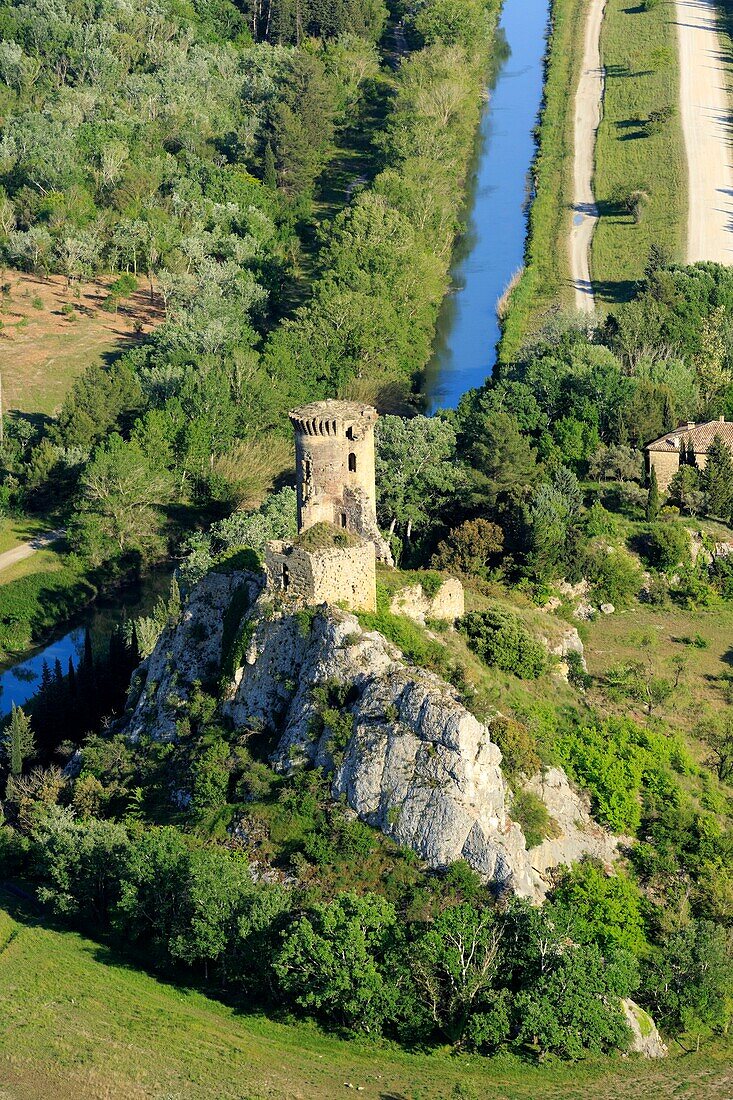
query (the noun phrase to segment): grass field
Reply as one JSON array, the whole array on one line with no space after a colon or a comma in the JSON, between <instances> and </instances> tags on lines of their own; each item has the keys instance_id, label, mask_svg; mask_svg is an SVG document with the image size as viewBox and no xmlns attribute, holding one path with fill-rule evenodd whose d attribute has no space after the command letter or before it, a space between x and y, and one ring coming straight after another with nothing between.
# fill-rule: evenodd
<instances>
[{"instance_id":1,"label":"grass field","mask_svg":"<svg viewBox=\"0 0 733 1100\"><path fill-rule=\"evenodd\" d=\"M652 243L661 246L676 260L682 259L687 207L687 178L684 147L679 114L679 69L673 0L657 0L646 9L627 0L607 0L600 51L607 74L603 116L597 139L594 190L601 214L592 245L591 269L598 302L607 306L627 300L642 276ZM639 222L624 207L629 197L635 190L644 194ZM652 121L655 111L660 116L656 127Z\"/></svg>"},{"instance_id":2,"label":"grass field","mask_svg":"<svg viewBox=\"0 0 733 1100\"><path fill-rule=\"evenodd\" d=\"M102 361L106 355L123 350L162 319L162 305L158 299L151 300L143 280L138 291L121 304L117 313L101 310L112 277L83 285L78 298L74 290L68 292L63 276L40 277L7 270L0 277L4 289L0 301L0 361L2 365L3 405L5 409L50 415L58 410L75 377L92 363Z\"/></svg>"},{"instance_id":3,"label":"grass field","mask_svg":"<svg viewBox=\"0 0 733 1100\"><path fill-rule=\"evenodd\" d=\"M160 982L122 962L104 947L72 933L53 931L15 912L15 919L0 909L0 1094L4 1100L144 1100L328 1100L359 1091L366 1100L471 1100L661 1100L672 1095L679 1100L729 1100L733 1090L732 1048L705 1044L699 1054L676 1054L663 1063L641 1063L636 1059L590 1060L577 1065L539 1067L510 1058L489 1060L474 1056L453 1057L446 1051L418 1055L363 1040L347 1042L323 1035L314 1027L241 1014L194 991Z\"/></svg>"},{"instance_id":4,"label":"grass field","mask_svg":"<svg viewBox=\"0 0 733 1100\"><path fill-rule=\"evenodd\" d=\"M582 62L586 7L584 0L554 0L552 33L546 71L546 80L538 150L534 166L535 197L531 209L523 275L511 296L499 352L500 362L511 362L526 335L538 326L544 313L554 305L572 306L573 296L570 280L568 238L571 217L574 138L574 101Z\"/></svg>"},{"instance_id":5,"label":"grass field","mask_svg":"<svg viewBox=\"0 0 733 1100\"><path fill-rule=\"evenodd\" d=\"M675 657L684 657L686 664L678 689L658 713L679 728L690 730L702 717L721 708L728 677L733 677L733 609L728 602L714 608L691 611L667 607L659 609L639 604L610 616L602 616L582 629L588 671L601 679L611 666L640 659L640 639L646 636L654 639L650 657L660 675L675 679L671 663ZM633 712L633 705L626 699L621 709L627 714Z\"/></svg>"}]
</instances>

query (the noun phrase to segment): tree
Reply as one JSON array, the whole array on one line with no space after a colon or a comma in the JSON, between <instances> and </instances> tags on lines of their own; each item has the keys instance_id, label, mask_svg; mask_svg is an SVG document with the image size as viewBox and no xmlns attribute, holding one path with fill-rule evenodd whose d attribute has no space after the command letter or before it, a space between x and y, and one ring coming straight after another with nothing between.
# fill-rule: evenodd
<instances>
[{"instance_id":1,"label":"tree","mask_svg":"<svg viewBox=\"0 0 733 1100\"><path fill-rule=\"evenodd\" d=\"M638 956L643 954L647 947L642 913L640 892L630 878L622 873L608 874L600 863L587 859L564 871L552 895L549 917L569 927L571 937L576 941L590 944L595 942L605 953L614 947L623 948Z\"/></svg>"},{"instance_id":2,"label":"tree","mask_svg":"<svg viewBox=\"0 0 733 1100\"><path fill-rule=\"evenodd\" d=\"M707 461L701 476L701 486L705 494L706 510L709 514L726 519L730 516L733 503L733 455L717 433L707 453Z\"/></svg>"},{"instance_id":3,"label":"tree","mask_svg":"<svg viewBox=\"0 0 733 1100\"><path fill-rule=\"evenodd\" d=\"M710 921L691 920L680 929L664 936L644 968L643 983L645 993L655 1007L655 1015L666 1027L692 1030L701 1027L728 1028L733 1008L730 992L733 987L733 950L729 935L724 928Z\"/></svg>"},{"instance_id":4,"label":"tree","mask_svg":"<svg viewBox=\"0 0 733 1100\"><path fill-rule=\"evenodd\" d=\"M436 417L415 417L407 420L397 416L383 416L377 424L377 447L376 478L378 489L377 513L381 524L388 527L391 535L397 528L402 531L407 542L411 540L413 529L424 530L465 482L463 470L456 458L456 435L451 425Z\"/></svg>"},{"instance_id":5,"label":"tree","mask_svg":"<svg viewBox=\"0 0 733 1100\"><path fill-rule=\"evenodd\" d=\"M702 511L705 501L704 495L700 490L700 473L696 466L684 463L679 469L670 482L668 490L668 499L670 504L691 515L695 515Z\"/></svg>"},{"instance_id":6,"label":"tree","mask_svg":"<svg viewBox=\"0 0 733 1100\"><path fill-rule=\"evenodd\" d=\"M722 782L730 782L733 778L733 715L727 713L723 715L709 718L700 724L697 730L698 736L705 741L711 752L710 765L715 768L719 778Z\"/></svg>"},{"instance_id":7,"label":"tree","mask_svg":"<svg viewBox=\"0 0 733 1100\"><path fill-rule=\"evenodd\" d=\"M487 415L479 415L468 420L463 427L463 440L467 458L473 470L473 490L475 498L493 507L499 497L512 492L523 493L537 478L536 455L526 434L521 431L516 419L506 412L492 412Z\"/></svg>"},{"instance_id":8,"label":"tree","mask_svg":"<svg viewBox=\"0 0 733 1100\"><path fill-rule=\"evenodd\" d=\"M410 953L410 967L420 998L427 1005L432 1021L453 1043L463 1038L470 1015L490 990L499 966L499 951L502 934L501 923L489 908L478 909L467 902L448 908L436 918L429 930L416 943Z\"/></svg>"},{"instance_id":9,"label":"tree","mask_svg":"<svg viewBox=\"0 0 733 1100\"><path fill-rule=\"evenodd\" d=\"M630 1040L630 1032L622 1013L619 998L628 995L634 983L635 967L626 953L616 953L604 958L596 945L569 944L549 954L545 967L516 997L515 1008L519 1023L518 1041L537 1045L542 1054L553 1053L568 1059L579 1059L588 1050L599 1052L614 1049L626 1049Z\"/></svg>"},{"instance_id":10,"label":"tree","mask_svg":"<svg viewBox=\"0 0 733 1100\"><path fill-rule=\"evenodd\" d=\"M150 559L162 550L160 506L168 502L170 495L170 480L166 472L153 468L137 441L126 442L116 432L95 451L82 477L78 512L70 528L71 539L80 552L95 566L133 553L144 559Z\"/></svg>"},{"instance_id":11,"label":"tree","mask_svg":"<svg viewBox=\"0 0 733 1100\"><path fill-rule=\"evenodd\" d=\"M652 466L649 482L649 486L646 507L646 517L647 521L652 522L656 520L661 506L661 503L655 466Z\"/></svg>"},{"instance_id":12,"label":"tree","mask_svg":"<svg viewBox=\"0 0 733 1100\"><path fill-rule=\"evenodd\" d=\"M25 762L34 755L35 745L30 720L21 708L13 704L10 719L3 736L2 744L3 752L8 764L10 776L18 778L22 773Z\"/></svg>"},{"instance_id":13,"label":"tree","mask_svg":"<svg viewBox=\"0 0 733 1100\"><path fill-rule=\"evenodd\" d=\"M431 562L434 568L483 577L487 576L490 560L502 552L504 537L501 527L487 520L479 518L474 520L467 520L458 527L451 530L446 538L439 543Z\"/></svg>"},{"instance_id":14,"label":"tree","mask_svg":"<svg viewBox=\"0 0 733 1100\"><path fill-rule=\"evenodd\" d=\"M283 945L274 962L274 969L284 992L303 1008L313 1010L325 1020L355 1030L378 1032L394 994L385 960L396 936L396 915L393 906L380 896L372 894L360 896L345 892L328 904L315 906L309 913L298 918L285 934Z\"/></svg>"}]
</instances>

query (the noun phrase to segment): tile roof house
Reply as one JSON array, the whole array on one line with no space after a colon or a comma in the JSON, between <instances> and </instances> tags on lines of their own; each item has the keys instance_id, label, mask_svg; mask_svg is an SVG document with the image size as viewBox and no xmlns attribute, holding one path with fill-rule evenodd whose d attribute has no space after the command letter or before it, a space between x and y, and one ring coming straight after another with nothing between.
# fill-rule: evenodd
<instances>
[{"instance_id":1,"label":"tile roof house","mask_svg":"<svg viewBox=\"0 0 733 1100\"><path fill-rule=\"evenodd\" d=\"M682 425L645 445L645 467L647 479L651 476L652 468L656 472L658 487L661 492L666 492L671 481L678 469L694 455L695 465L700 469L704 469L709 449L715 437L719 436L733 454L733 422L728 422L722 417L717 420L713 420L697 424L689 422Z\"/></svg>"}]
</instances>

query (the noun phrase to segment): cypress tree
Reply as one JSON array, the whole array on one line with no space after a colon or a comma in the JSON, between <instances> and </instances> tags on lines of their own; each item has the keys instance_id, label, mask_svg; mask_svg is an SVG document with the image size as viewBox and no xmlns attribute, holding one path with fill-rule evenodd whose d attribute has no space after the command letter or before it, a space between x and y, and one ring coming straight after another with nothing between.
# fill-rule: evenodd
<instances>
[{"instance_id":1,"label":"cypress tree","mask_svg":"<svg viewBox=\"0 0 733 1100\"><path fill-rule=\"evenodd\" d=\"M660 510L661 502L657 477L655 468L652 465L649 483L649 487L646 505L646 519L651 522L655 521Z\"/></svg>"},{"instance_id":2,"label":"cypress tree","mask_svg":"<svg viewBox=\"0 0 733 1100\"><path fill-rule=\"evenodd\" d=\"M269 188L273 190L277 190L277 174L275 158L271 142L269 140L265 147L263 161L263 183Z\"/></svg>"},{"instance_id":3,"label":"cypress tree","mask_svg":"<svg viewBox=\"0 0 733 1100\"><path fill-rule=\"evenodd\" d=\"M709 449L705 468L702 475L702 487L706 495L706 509L709 514L726 519L730 515L733 504L733 457L719 435L716 435Z\"/></svg>"},{"instance_id":4,"label":"cypress tree","mask_svg":"<svg viewBox=\"0 0 733 1100\"><path fill-rule=\"evenodd\" d=\"M34 754L35 746L30 721L22 709L13 703L10 720L3 739L3 749L8 761L11 776L16 778L21 775L25 761Z\"/></svg>"}]
</instances>

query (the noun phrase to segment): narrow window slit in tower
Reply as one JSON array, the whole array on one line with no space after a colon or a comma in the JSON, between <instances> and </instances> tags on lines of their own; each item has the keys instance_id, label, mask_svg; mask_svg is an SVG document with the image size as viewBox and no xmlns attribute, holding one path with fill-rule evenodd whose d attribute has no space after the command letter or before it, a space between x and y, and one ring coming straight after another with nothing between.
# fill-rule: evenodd
<instances>
[{"instance_id":1,"label":"narrow window slit in tower","mask_svg":"<svg viewBox=\"0 0 733 1100\"><path fill-rule=\"evenodd\" d=\"M350 452L348 456L348 468L349 472L354 473L356 472L356 456L354 452Z\"/></svg>"},{"instance_id":2,"label":"narrow window slit in tower","mask_svg":"<svg viewBox=\"0 0 733 1100\"><path fill-rule=\"evenodd\" d=\"M288 564L284 563L282 565L282 585L284 590L288 589L290 582L290 576Z\"/></svg>"}]
</instances>

